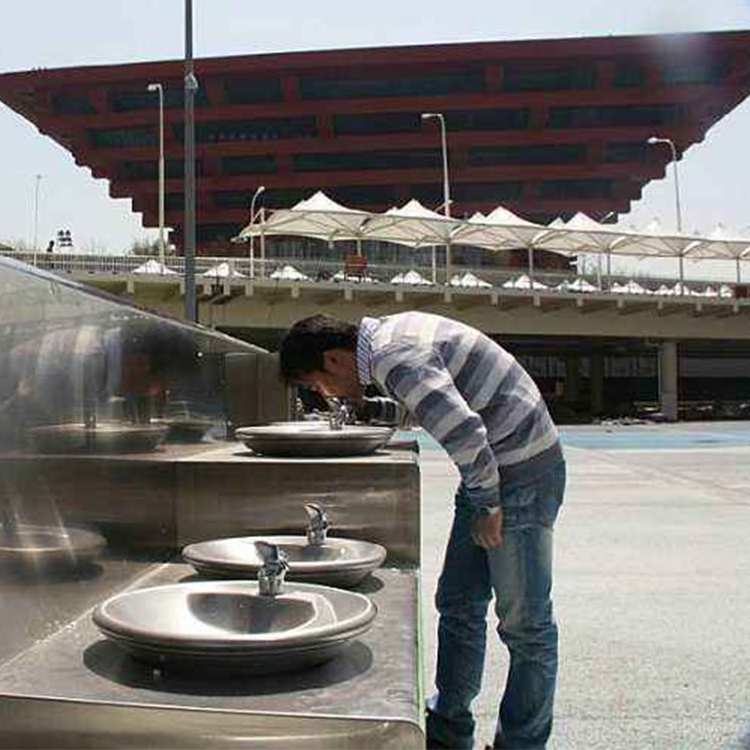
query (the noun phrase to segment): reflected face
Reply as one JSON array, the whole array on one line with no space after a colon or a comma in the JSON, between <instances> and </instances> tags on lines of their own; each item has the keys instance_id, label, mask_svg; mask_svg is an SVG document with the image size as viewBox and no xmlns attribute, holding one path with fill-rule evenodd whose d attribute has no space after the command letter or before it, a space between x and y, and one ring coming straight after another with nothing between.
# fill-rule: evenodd
<instances>
[{"instance_id":1,"label":"reflected face","mask_svg":"<svg viewBox=\"0 0 750 750\"><path fill-rule=\"evenodd\" d=\"M341 349L325 351L324 356L324 369L311 372L299 377L299 383L318 392L325 397L346 398L355 402L362 399L364 392L363 386L359 383L356 365L356 358L353 352Z\"/></svg>"}]
</instances>

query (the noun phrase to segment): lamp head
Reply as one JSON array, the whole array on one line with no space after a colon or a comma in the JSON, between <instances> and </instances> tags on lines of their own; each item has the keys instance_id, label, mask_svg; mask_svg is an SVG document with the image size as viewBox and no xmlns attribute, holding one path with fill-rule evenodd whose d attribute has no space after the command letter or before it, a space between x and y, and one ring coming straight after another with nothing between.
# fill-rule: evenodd
<instances>
[{"instance_id":1,"label":"lamp head","mask_svg":"<svg viewBox=\"0 0 750 750\"><path fill-rule=\"evenodd\" d=\"M423 113L421 116L422 119L437 118L441 116L437 113Z\"/></svg>"},{"instance_id":2,"label":"lamp head","mask_svg":"<svg viewBox=\"0 0 750 750\"><path fill-rule=\"evenodd\" d=\"M147 89L150 92L156 92L160 90L161 88L161 84L159 83L152 83L148 84Z\"/></svg>"}]
</instances>

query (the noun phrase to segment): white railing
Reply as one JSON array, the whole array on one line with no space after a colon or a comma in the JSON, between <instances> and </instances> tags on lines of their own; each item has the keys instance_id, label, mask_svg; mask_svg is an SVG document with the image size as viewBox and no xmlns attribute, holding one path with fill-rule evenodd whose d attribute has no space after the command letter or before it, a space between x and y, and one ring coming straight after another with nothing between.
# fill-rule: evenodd
<instances>
[{"instance_id":1,"label":"white railing","mask_svg":"<svg viewBox=\"0 0 750 750\"><path fill-rule=\"evenodd\" d=\"M274 272L288 265L305 275L308 282L348 281L365 284L388 283L397 275L413 269L426 279L444 287L446 281L444 267L368 263L360 275L347 275L344 262L336 260L289 258L257 259L230 257L201 257L195 259L196 282L227 280L221 276L203 276L212 269L227 263L233 274L232 280L270 280ZM589 293L622 295L623 290L618 288L633 282L645 289L645 293L675 295L676 278L670 277L634 277L625 275L613 275L600 279L594 274L578 276L575 271L534 271L532 288L527 269L511 268L454 266L454 274L461 275L469 272L495 289L510 288L519 291L562 291L577 292L576 288L564 290L564 282L585 282L584 287ZM141 270L146 263L155 260L152 256L37 253L0 250L0 256L10 257L60 275L81 279L87 276L112 277L121 276L177 282L185 272L183 257L167 257L163 272L144 274ZM747 286L723 281L690 279L676 294L724 298L747 298Z\"/></svg>"}]
</instances>

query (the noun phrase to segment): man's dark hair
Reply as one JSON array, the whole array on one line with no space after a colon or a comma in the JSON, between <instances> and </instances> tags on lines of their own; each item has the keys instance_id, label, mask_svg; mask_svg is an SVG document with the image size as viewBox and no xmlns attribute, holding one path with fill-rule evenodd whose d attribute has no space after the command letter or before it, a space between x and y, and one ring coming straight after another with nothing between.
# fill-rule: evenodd
<instances>
[{"instance_id":1,"label":"man's dark hair","mask_svg":"<svg viewBox=\"0 0 750 750\"><path fill-rule=\"evenodd\" d=\"M316 371L324 371L324 352L333 349L341 349L356 351L357 345L358 329L356 325L324 315L317 315L297 321L282 339L280 350L280 374L287 382L295 382L303 375Z\"/></svg>"}]
</instances>

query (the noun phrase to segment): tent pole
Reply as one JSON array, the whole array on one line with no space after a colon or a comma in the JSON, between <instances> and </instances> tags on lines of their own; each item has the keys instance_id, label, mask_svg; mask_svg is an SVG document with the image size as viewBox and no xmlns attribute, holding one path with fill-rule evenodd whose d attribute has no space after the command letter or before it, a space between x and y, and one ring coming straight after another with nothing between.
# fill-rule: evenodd
<instances>
[{"instance_id":1,"label":"tent pole","mask_svg":"<svg viewBox=\"0 0 750 750\"><path fill-rule=\"evenodd\" d=\"M445 283L448 284L451 276L451 245L449 240L447 240L445 245L446 255L446 274Z\"/></svg>"},{"instance_id":2,"label":"tent pole","mask_svg":"<svg viewBox=\"0 0 750 750\"><path fill-rule=\"evenodd\" d=\"M436 246L432 244L431 251L432 279L433 283L437 283L437 279L436 256Z\"/></svg>"},{"instance_id":3,"label":"tent pole","mask_svg":"<svg viewBox=\"0 0 750 750\"><path fill-rule=\"evenodd\" d=\"M534 287L534 264L533 249L533 245L529 245L528 250L528 265L530 284L532 291Z\"/></svg>"},{"instance_id":4,"label":"tent pole","mask_svg":"<svg viewBox=\"0 0 750 750\"><path fill-rule=\"evenodd\" d=\"M679 258L679 266L680 288L680 295L684 294L684 258L682 253L680 253Z\"/></svg>"},{"instance_id":5,"label":"tent pole","mask_svg":"<svg viewBox=\"0 0 750 750\"><path fill-rule=\"evenodd\" d=\"M254 279L254 246L253 239L251 236L250 247L250 270L249 274L251 279Z\"/></svg>"},{"instance_id":6,"label":"tent pole","mask_svg":"<svg viewBox=\"0 0 750 750\"><path fill-rule=\"evenodd\" d=\"M261 230L260 241L261 261L260 276L262 279L265 275L265 236L264 232L265 216L265 208L261 206L260 210L261 214Z\"/></svg>"},{"instance_id":7,"label":"tent pole","mask_svg":"<svg viewBox=\"0 0 750 750\"><path fill-rule=\"evenodd\" d=\"M741 273L740 258L739 255L736 259L736 268L737 284L741 284Z\"/></svg>"}]
</instances>

